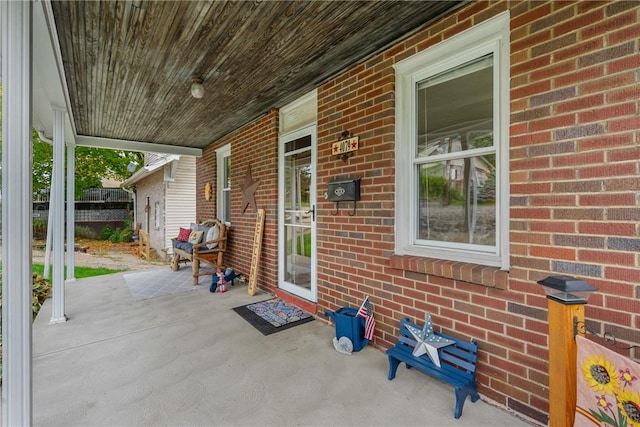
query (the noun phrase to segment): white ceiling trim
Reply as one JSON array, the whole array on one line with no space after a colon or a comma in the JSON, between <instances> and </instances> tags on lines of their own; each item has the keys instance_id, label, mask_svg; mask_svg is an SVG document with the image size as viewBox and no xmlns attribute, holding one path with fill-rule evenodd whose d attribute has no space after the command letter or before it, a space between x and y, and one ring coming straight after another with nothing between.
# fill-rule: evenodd
<instances>
[{"instance_id":1,"label":"white ceiling trim","mask_svg":"<svg viewBox=\"0 0 640 427\"><path fill-rule=\"evenodd\" d=\"M32 107L32 122L37 131L45 135L53 135L53 107L66 109L65 128L65 142L69 144L75 143L75 123L71 111L60 47L58 41L50 1L34 2L33 15L33 71L32 88L34 101Z\"/></svg>"},{"instance_id":2,"label":"white ceiling trim","mask_svg":"<svg viewBox=\"0 0 640 427\"><path fill-rule=\"evenodd\" d=\"M167 145L136 141L88 136L81 135L77 135L76 140L77 145L82 146L120 150L144 152L152 152L166 154L188 155L198 157L202 157L202 149L181 146Z\"/></svg>"}]
</instances>

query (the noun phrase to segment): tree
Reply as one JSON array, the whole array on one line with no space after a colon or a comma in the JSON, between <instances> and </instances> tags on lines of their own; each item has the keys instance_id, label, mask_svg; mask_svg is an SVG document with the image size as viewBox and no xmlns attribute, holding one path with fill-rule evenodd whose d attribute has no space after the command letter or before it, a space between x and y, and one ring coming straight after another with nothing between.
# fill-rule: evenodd
<instances>
[{"instance_id":1,"label":"tree","mask_svg":"<svg viewBox=\"0 0 640 427\"><path fill-rule=\"evenodd\" d=\"M143 153L118 150L113 150L89 147L77 147L75 151L75 188L74 193L76 197L80 196L84 190L94 188L102 188L101 179L110 178L117 180L125 180L132 174L126 169L131 162L143 163ZM34 130L33 137L33 193L35 199L39 195L47 194L51 186L51 179L53 160L53 150L50 144L42 141Z\"/></svg>"},{"instance_id":2,"label":"tree","mask_svg":"<svg viewBox=\"0 0 640 427\"><path fill-rule=\"evenodd\" d=\"M143 163L143 154L136 152L88 147L76 147L75 152L75 198L81 196L83 191L92 188L102 188L101 179L108 178L119 180L125 180L132 174L126 169L131 162ZM34 199L39 194L47 193L51 186L52 154L52 145L42 141L34 130L33 145L33 168L34 172L33 185Z\"/></svg>"},{"instance_id":3,"label":"tree","mask_svg":"<svg viewBox=\"0 0 640 427\"><path fill-rule=\"evenodd\" d=\"M75 198L81 196L83 191L92 188L102 188L102 178L108 178L125 181L131 174L126 167L132 162L143 163L144 155L135 151L110 150L105 148L83 147L76 147L75 152ZM33 142L33 191L34 199L38 194L47 193L51 187L51 169L53 165L53 150L51 145L41 140L34 131Z\"/></svg>"},{"instance_id":4,"label":"tree","mask_svg":"<svg viewBox=\"0 0 640 427\"><path fill-rule=\"evenodd\" d=\"M38 134L34 129L33 134L33 196L35 201L42 197L48 200L48 196L51 185L51 177L53 161L53 147L39 138Z\"/></svg>"},{"instance_id":5,"label":"tree","mask_svg":"<svg viewBox=\"0 0 640 427\"><path fill-rule=\"evenodd\" d=\"M109 178L119 180L125 180L132 174L126 169L131 162L135 162L139 165L143 164L144 157L143 153L128 151L86 147L76 147L75 154L75 187L74 192L76 197L80 196L84 190L92 188L102 188L101 178ZM41 140L35 129L33 135L33 196L36 200L40 197L50 192L53 161L53 150L50 144ZM0 113L2 103L2 87L0 83ZM1 134L0 136L0 160L1 156ZM0 127L2 123L2 118L0 114ZM2 185L0 172L0 186Z\"/></svg>"},{"instance_id":6,"label":"tree","mask_svg":"<svg viewBox=\"0 0 640 427\"><path fill-rule=\"evenodd\" d=\"M129 164L134 162L141 166L144 161L144 154L139 152L116 150L88 147L77 147L75 151L75 162L76 166L75 181L75 192L76 196L80 195L83 190L93 188L102 188L101 178L110 178L118 180L124 180L132 175L127 169Z\"/></svg>"}]
</instances>

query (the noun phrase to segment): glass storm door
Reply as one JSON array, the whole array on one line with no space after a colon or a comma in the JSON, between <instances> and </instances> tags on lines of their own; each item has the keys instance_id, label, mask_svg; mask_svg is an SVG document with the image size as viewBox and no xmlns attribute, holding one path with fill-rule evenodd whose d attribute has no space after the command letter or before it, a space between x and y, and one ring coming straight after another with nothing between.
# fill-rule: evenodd
<instances>
[{"instance_id":1,"label":"glass storm door","mask_svg":"<svg viewBox=\"0 0 640 427\"><path fill-rule=\"evenodd\" d=\"M317 302L316 275L316 211L316 178L315 174L316 156L316 127L314 125L280 136L279 177L279 288L312 302Z\"/></svg>"}]
</instances>

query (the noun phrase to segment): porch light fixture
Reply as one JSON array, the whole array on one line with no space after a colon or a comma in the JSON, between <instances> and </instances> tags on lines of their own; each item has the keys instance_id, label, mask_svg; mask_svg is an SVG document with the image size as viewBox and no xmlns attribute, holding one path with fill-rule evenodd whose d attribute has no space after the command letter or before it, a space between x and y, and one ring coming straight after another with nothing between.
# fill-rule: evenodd
<instances>
[{"instance_id":1,"label":"porch light fixture","mask_svg":"<svg viewBox=\"0 0 640 427\"><path fill-rule=\"evenodd\" d=\"M537 282L538 284L542 285L548 298L558 301L566 305L581 304L585 304L591 294L599 289L582 280L573 277L565 276L551 276Z\"/></svg>"},{"instance_id":2,"label":"porch light fixture","mask_svg":"<svg viewBox=\"0 0 640 427\"><path fill-rule=\"evenodd\" d=\"M191 95L195 98L199 99L203 97L204 93L204 88L202 84L203 80L202 79L197 77L193 77L192 80L191 91Z\"/></svg>"}]
</instances>

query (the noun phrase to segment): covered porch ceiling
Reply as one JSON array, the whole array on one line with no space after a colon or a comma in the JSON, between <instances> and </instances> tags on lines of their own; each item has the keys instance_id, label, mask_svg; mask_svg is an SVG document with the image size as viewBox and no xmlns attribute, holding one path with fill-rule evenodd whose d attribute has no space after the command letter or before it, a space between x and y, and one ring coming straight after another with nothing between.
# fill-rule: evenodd
<instances>
[{"instance_id":1,"label":"covered porch ceiling","mask_svg":"<svg viewBox=\"0 0 640 427\"><path fill-rule=\"evenodd\" d=\"M42 9L34 12L34 127L52 135L51 105L64 106L69 111L67 138L80 145L197 155L206 146L274 108L280 107L308 92L349 66L383 49L393 42L458 7L463 1L202 1L129 0L121 1L42 1ZM189 94L192 76L203 79L204 97L196 100Z\"/></svg>"}]
</instances>

